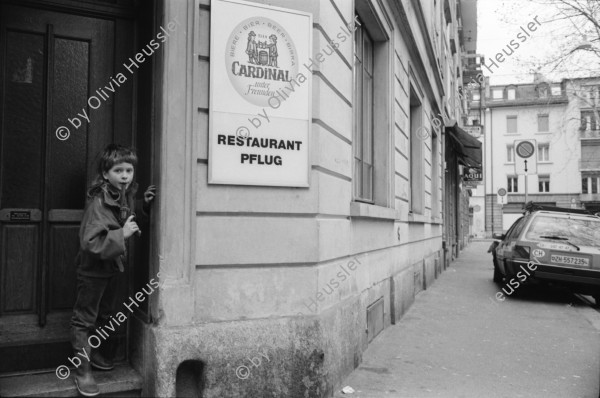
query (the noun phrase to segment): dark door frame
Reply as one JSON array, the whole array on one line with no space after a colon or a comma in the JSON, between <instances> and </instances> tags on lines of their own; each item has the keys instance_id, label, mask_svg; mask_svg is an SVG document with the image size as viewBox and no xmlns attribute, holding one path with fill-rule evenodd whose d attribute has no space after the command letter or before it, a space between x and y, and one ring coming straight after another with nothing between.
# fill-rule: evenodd
<instances>
[{"instance_id":1,"label":"dark door frame","mask_svg":"<svg viewBox=\"0 0 600 398\"><path fill-rule=\"evenodd\" d=\"M153 83L153 78L156 74L155 70L160 68L161 56L157 54L151 63L147 63L132 76L133 86L131 96L115 97L113 105L113 141L138 148L140 163L137 168L141 171L136 176L140 186L140 193L154 180L158 169L155 129L156 122L161 117L156 115L155 92L160 85ZM120 72L124 61L135 55L137 49L153 31L156 27L155 17L158 3L150 0L142 3L137 0L114 0L114 2L89 1L83 0L76 2L68 0L0 0L0 4L12 4L22 7L29 7L34 10L45 10L75 15L114 20L116 24L115 29L115 36L120 35L132 39L129 47L119 52L115 52L113 70L116 73ZM134 268L129 278L128 292L139 291L137 287L145 284L149 278L149 259L153 244L154 233L146 233L143 240L134 249L140 265ZM151 322L151 310L148 306L149 299L134 315L144 323ZM116 117L114 109L119 106L119 101L131 101L132 114ZM93 166L88 165L88 182L91 178ZM90 87L89 92L95 90ZM146 227L151 228L150 224Z\"/></svg>"}]
</instances>

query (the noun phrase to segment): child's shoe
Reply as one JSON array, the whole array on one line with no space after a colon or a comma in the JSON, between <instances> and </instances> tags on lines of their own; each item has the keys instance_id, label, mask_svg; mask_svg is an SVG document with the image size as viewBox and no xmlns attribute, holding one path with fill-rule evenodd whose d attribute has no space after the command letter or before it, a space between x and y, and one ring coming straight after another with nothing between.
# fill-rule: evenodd
<instances>
[{"instance_id":1,"label":"child's shoe","mask_svg":"<svg viewBox=\"0 0 600 398\"><path fill-rule=\"evenodd\" d=\"M114 369L114 363L111 361L103 357L99 350L93 349L91 353L91 363L92 367L93 367L100 370L105 370L105 371Z\"/></svg>"},{"instance_id":2,"label":"child's shoe","mask_svg":"<svg viewBox=\"0 0 600 398\"><path fill-rule=\"evenodd\" d=\"M90 363L86 361L82 361L81 365L76 369L75 378L75 382L78 392L82 395L88 397L92 397L98 395L100 392L97 384L92 374Z\"/></svg>"}]
</instances>

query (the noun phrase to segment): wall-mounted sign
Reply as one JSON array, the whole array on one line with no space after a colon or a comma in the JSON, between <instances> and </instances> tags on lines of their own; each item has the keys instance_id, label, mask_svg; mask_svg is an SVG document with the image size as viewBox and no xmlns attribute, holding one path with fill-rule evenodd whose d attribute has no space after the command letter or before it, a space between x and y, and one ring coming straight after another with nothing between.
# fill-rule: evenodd
<instances>
[{"instance_id":1,"label":"wall-mounted sign","mask_svg":"<svg viewBox=\"0 0 600 398\"><path fill-rule=\"evenodd\" d=\"M309 187L309 141L311 118L311 86L312 74L303 64L312 64L312 16L308 13L235 0L212 0L211 5L210 97L209 134L209 183L222 184Z\"/></svg>"},{"instance_id":2,"label":"wall-mounted sign","mask_svg":"<svg viewBox=\"0 0 600 398\"><path fill-rule=\"evenodd\" d=\"M29 211L10 211L10 221L30 221L31 219L31 212Z\"/></svg>"},{"instance_id":3,"label":"wall-mounted sign","mask_svg":"<svg viewBox=\"0 0 600 398\"><path fill-rule=\"evenodd\" d=\"M468 182L472 182L479 183L483 181L483 173L481 167L465 167L463 173L463 181Z\"/></svg>"},{"instance_id":4,"label":"wall-mounted sign","mask_svg":"<svg viewBox=\"0 0 600 398\"><path fill-rule=\"evenodd\" d=\"M470 135L475 138L479 138L481 135L482 130L482 126L481 125L478 125L474 126L462 126L461 128Z\"/></svg>"}]
</instances>

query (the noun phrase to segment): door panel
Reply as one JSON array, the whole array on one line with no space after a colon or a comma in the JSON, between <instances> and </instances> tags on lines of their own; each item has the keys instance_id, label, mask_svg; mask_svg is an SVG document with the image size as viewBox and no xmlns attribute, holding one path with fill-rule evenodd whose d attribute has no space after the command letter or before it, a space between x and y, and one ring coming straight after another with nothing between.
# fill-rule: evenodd
<instances>
[{"instance_id":1,"label":"door panel","mask_svg":"<svg viewBox=\"0 0 600 398\"><path fill-rule=\"evenodd\" d=\"M74 261L78 248L78 233L85 203L85 191L95 173L96 156L114 137L114 118L132 119L132 102L126 101L117 109L112 106L116 97L130 98L131 84L126 84L107 99L99 97L95 90L105 86L116 73L115 52L130 52L128 41L115 39L116 21L4 4L0 1L0 301L0 358L11 358L15 360L0 362L0 372L53 367L64 363L71 354L69 342L69 320L76 294L76 270ZM55 132L62 125L70 130L69 139L59 140ZM127 297L128 273L122 277L120 296ZM99 102L87 100L95 95ZM126 138L132 139L130 130Z\"/></svg>"},{"instance_id":2,"label":"door panel","mask_svg":"<svg viewBox=\"0 0 600 398\"><path fill-rule=\"evenodd\" d=\"M45 47L44 36L36 33L7 30L5 44L6 48L4 86L5 100L2 104L4 108L3 116L1 193L0 199L2 208L41 208L41 191L42 159L40 155L43 140L44 114L43 104L44 86L44 57Z\"/></svg>"},{"instance_id":3,"label":"door panel","mask_svg":"<svg viewBox=\"0 0 600 398\"><path fill-rule=\"evenodd\" d=\"M63 124L72 130L68 140L61 141L53 137L49 142L49 151L47 172L49 185L48 190L48 206L50 210L57 209L83 209L85 202L85 198L87 149L88 123L78 114L83 114L82 107L89 118L91 112L87 105L89 77L88 72L90 66L89 53L89 43L84 41L56 38L54 42L54 59L52 97L52 108L53 132ZM82 126L75 130L67 119L78 117Z\"/></svg>"},{"instance_id":4,"label":"door panel","mask_svg":"<svg viewBox=\"0 0 600 398\"><path fill-rule=\"evenodd\" d=\"M50 246L49 264L51 264L49 282L49 295L50 293L49 306L50 312L57 310L71 310L75 301L76 295L76 278L74 260L78 250L78 226L66 225L52 225L50 232L51 239Z\"/></svg>"},{"instance_id":5,"label":"door panel","mask_svg":"<svg viewBox=\"0 0 600 398\"><path fill-rule=\"evenodd\" d=\"M37 250L38 242L37 238L39 229L36 225L10 225L3 225L2 232L3 239L2 244L3 265L2 308L2 313L31 313L35 310L36 294L35 283L36 279Z\"/></svg>"}]
</instances>

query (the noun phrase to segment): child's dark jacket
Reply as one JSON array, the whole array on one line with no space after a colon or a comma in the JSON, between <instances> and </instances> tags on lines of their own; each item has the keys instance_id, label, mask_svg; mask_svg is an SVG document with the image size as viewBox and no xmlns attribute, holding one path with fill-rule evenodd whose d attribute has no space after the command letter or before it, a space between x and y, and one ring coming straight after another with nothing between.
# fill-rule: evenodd
<instances>
[{"instance_id":1,"label":"child's dark jacket","mask_svg":"<svg viewBox=\"0 0 600 398\"><path fill-rule=\"evenodd\" d=\"M78 272L82 275L93 277L109 277L113 276L123 269L123 264L126 260L126 243L124 237L122 223L119 217L121 207L119 203L119 192L109 184L102 189L98 189L96 193L87 203L79 233L80 246L76 261ZM136 189L135 185L127 194L127 202L133 213L133 198Z\"/></svg>"}]
</instances>

